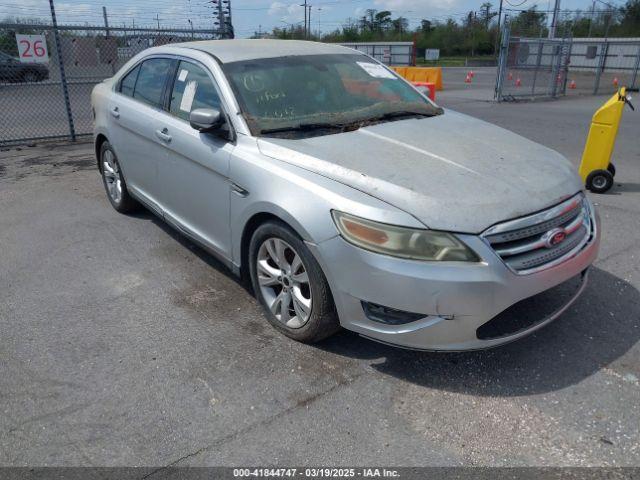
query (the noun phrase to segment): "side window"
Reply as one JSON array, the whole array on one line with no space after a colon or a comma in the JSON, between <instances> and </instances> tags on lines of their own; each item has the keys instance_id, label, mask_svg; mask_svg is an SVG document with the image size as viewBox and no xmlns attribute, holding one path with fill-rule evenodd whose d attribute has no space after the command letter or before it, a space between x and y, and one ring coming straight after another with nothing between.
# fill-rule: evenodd
<instances>
[{"instance_id":1,"label":"side window","mask_svg":"<svg viewBox=\"0 0 640 480\"><path fill-rule=\"evenodd\" d=\"M140 64L132 70L124 77L122 79L120 83L120 92L125 95L129 96L133 96L135 84L140 70Z\"/></svg>"},{"instance_id":2,"label":"side window","mask_svg":"<svg viewBox=\"0 0 640 480\"><path fill-rule=\"evenodd\" d=\"M190 62L180 61L171 95L170 109L170 113L182 119L187 120L191 111L198 108L212 108L221 109L221 104L219 96L211 79L204 69Z\"/></svg>"},{"instance_id":3,"label":"side window","mask_svg":"<svg viewBox=\"0 0 640 480\"><path fill-rule=\"evenodd\" d=\"M142 62L135 85L133 96L136 99L157 108L162 108L162 97L164 85L168 75L171 70L172 61L169 59L155 58Z\"/></svg>"}]
</instances>

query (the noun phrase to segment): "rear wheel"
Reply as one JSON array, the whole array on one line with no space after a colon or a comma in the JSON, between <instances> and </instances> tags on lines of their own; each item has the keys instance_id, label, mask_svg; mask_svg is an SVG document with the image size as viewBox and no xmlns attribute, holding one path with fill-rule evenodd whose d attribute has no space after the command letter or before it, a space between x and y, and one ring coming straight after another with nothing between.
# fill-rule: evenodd
<instances>
[{"instance_id":1,"label":"rear wheel","mask_svg":"<svg viewBox=\"0 0 640 480\"><path fill-rule=\"evenodd\" d=\"M114 151L107 140L101 145L100 152L100 170L102 174L103 182L109 201L116 210L121 213L128 213L136 210L139 205L129 194L123 174Z\"/></svg>"},{"instance_id":2,"label":"rear wheel","mask_svg":"<svg viewBox=\"0 0 640 480\"><path fill-rule=\"evenodd\" d=\"M249 255L251 281L255 293L263 307L268 320L275 328L289 337L302 342L311 343L322 340L339 330L339 324L334 304L327 281L319 265L309 250L293 230L283 223L275 221L269 221L259 227L254 233L250 242Z\"/></svg>"},{"instance_id":3,"label":"rear wheel","mask_svg":"<svg viewBox=\"0 0 640 480\"><path fill-rule=\"evenodd\" d=\"M587 189L595 193L603 193L607 191L612 187L614 179L612 173L607 170L595 170L589 174L586 180L586 185Z\"/></svg>"}]
</instances>

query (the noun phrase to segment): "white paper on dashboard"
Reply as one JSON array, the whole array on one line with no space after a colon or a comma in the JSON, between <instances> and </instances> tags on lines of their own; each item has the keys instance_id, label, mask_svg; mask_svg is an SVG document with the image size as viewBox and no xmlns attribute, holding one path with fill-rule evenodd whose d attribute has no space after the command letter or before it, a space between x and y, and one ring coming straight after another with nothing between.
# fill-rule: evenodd
<instances>
[{"instance_id":1,"label":"white paper on dashboard","mask_svg":"<svg viewBox=\"0 0 640 480\"><path fill-rule=\"evenodd\" d=\"M372 63L362 62L355 62L371 76L376 78L397 79L397 77L391 72L381 65Z\"/></svg>"},{"instance_id":2,"label":"white paper on dashboard","mask_svg":"<svg viewBox=\"0 0 640 480\"><path fill-rule=\"evenodd\" d=\"M188 74L188 70L184 69L182 69L178 77L178 81L183 82L186 80Z\"/></svg>"}]
</instances>

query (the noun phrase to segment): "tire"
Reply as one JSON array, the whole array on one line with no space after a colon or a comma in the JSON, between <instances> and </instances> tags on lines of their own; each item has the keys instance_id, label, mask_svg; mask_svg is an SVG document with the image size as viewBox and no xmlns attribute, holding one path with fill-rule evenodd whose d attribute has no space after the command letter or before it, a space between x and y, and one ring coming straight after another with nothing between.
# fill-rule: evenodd
<instances>
[{"instance_id":1,"label":"tire","mask_svg":"<svg viewBox=\"0 0 640 480\"><path fill-rule=\"evenodd\" d=\"M28 71L24 73L23 72L22 78L23 82L29 83L33 83L39 81L39 78L37 74L33 72L29 71Z\"/></svg>"},{"instance_id":2,"label":"tire","mask_svg":"<svg viewBox=\"0 0 640 480\"><path fill-rule=\"evenodd\" d=\"M256 296L263 307L267 318L274 328L292 339L306 343L314 343L324 339L337 332L340 328L334 302L326 279L319 265L307 247L297 234L283 222L275 221L268 221L257 228L250 241L248 258L251 283ZM284 261L275 261L280 257L284 257Z\"/></svg>"},{"instance_id":3,"label":"tire","mask_svg":"<svg viewBox=\"0 0 640 480\"><path fill-rule=\"evenodd\" d=\"M586 180L586 188L594 193L603 193L607 191L612 187L614 179L613 175L607 170L595 170L589 174Z\"/></svg>"},{"instance_id":4,"label":"tire","mask_svg":"<svg viewBox=\"0 0 640 480\"><path fill-rule=\"evenodd\" d=\"M611 174L615 179L616 173L616 169L614 164L610 162L607 168L607 169Z\"/></svg>"},{"instance_id":5,"label":"tire","mask_svg":"<svg viewBox=\"0 0 640 480\"><path fill-rule=\"evenodd\" d=\"M129 213L138 209L139 205L130 195L127 189L125 180L117 159L116 155L108 141L102 143L100 150L100 171L107 196L111 204L115 210L121 213Z\"/></svg>"}]
</instances>

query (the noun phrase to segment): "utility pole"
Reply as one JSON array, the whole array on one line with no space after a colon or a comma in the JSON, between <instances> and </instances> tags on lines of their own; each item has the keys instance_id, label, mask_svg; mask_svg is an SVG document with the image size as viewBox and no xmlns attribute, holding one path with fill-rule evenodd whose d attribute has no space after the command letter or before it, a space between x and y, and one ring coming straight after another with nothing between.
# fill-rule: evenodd
<instances>
[{"instance_id":1,"label":"utility pole","mask_svg":"<svg viewBox=\"0 0 640 480\"><path fill-rule=\"evenodd\" d=\"M157 27L158 30L160 30L160 24L159 15L160 14L156 13Z\"/></svg>"},{"instance_id":2,"label":"utility pole","mask_svg":"<svg viewBox=\"0 0 640 480\"><path fill-rule=\"evenodd\" d=\"M484 6L485 6L485 15L484 13L485 19L485 28L487 31L489 30L490 14L489 10L491 5L487 2Z\"/></svg>"},{"instance_id":3,"label":"utility pole","mask_svg":"<svg viewBox=\"0 0 640 480\"><path fill-rule=\"evenodd\" d=\"M307 20L307 0L304 0L304 4L299 5L304 7L304 36L306 39L308 35Z\"/></svg>"},{"instance_id":4,"label":"utility pole","mask_svg":"<svg viewBox=\"0 0 640 480\"><path fill-rule=\"evenodd\" d=\"M310 5L308 5L308 27L309 25L307 37L308 39L310 38L312 34L311 29L311 14L312 6Z\"/></svg>"},{"instance_id":5,"label":"utility pole","mask_svg":"<svg viewBox=\"0 0 640 480\"><path fill-rule=\"evenodd\" d=\"M589 24L588 37L590 38L592 34L592 28L594 19L595 7L595 0L592 1L592 6L590 20Z\"/></svg>"},{"instance_id":6,"label":"utility pole","mask_svg":"<svg viewBox=\"0 0 640 480\"><path fill-rule=\"evenodd\" d=\"M555 38L556 34L557 23L558 15L560 7L560 0L555 0L555 4L553 12L551 26L549 30L548 38L551 39Z\"/></svg>"},{"instance_id":7,"label":"utility pole","mask_svg":"<svg viewBox=\"0 0 640 480\"><path fill-rule=\"evenodd\" d=\"M226 38L226 23L224 19L224 16L222 8L222 0L218 0L218 18L220 33L220 38L222 39Z\"/></svg>"},{"instance_id":8,"label":"utility pole","mask_svg":"<svg viewBox=\"0 0 640 480\"><path fill-rule=\"evenodd\" d=\"M234 32L231 20L231 0L210 0L206 3L211 3L216 11L219 37L221 39L230 39L234 38Z\"/></svg>"},{"instance_id":9,"label":"utility pole","mask_svg":"<svg viewBox=\"0 0 640 480\"><path fill-rule=\"evenodd\" d=\"M102 7L102 8L104 23L105 27L106 37L109 37L110 35L109 25L108 23L107 10L105 6Z\"/></svg>"}]
</instances>

